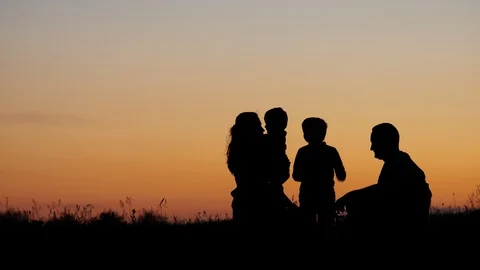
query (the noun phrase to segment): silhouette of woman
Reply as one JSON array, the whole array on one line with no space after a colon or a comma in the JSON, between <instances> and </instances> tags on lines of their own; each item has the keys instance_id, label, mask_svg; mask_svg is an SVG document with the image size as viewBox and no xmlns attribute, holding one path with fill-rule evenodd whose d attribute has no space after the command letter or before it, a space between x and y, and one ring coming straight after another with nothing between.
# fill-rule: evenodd
<instances>
[{"instance_id":1,"label":"silhouette of woman","mask_svg":"<svg viewBox=\"0 0 480 270\"><path fill-rule=\"evenodd\" d=\"M268 183L265 174L262 140L264 130L258 115L254 112L242 112L236 118L235 123L230 130L230 140L227 151L227 161L228 169L235 178L236 188L231 192L232 200L232 205L233 221L237 223L246 224L258 224L261 220L266 218L265 213L267 211L268 199Z\"/></svg>"}]
</instances>

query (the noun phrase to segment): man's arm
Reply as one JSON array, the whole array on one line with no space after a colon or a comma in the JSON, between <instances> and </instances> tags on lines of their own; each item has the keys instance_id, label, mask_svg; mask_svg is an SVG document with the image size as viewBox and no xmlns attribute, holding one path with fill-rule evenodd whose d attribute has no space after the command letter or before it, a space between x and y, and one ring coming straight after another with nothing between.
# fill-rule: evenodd
<instances>
[{"instance_id":1,"label":"man's arm","mask_svg":"<svg viewBox=\"0 0 480 270\"><path fill-rule=\"evenodd\" d=\"M357 205L360 204L364 204L364 202L371 200L375 200L376 197L377 199L378 193L378 188L379 188L377 184L374 184L369 186L348 192L343 196L337 200L336 204L337 204L338 209L344 209L347 205L351 205L353 204Z\"/></svg>"},{"instance_id":2,"label":"man's arm","mask_svg":"<svg viewBox=\"0 0 480 270\"><path fill-rule=\"evenodd\" d=\"M336 148L333 148L334 152L333 150L334 169L337 179L342 182L346 180L346 171L342 160L339 153Z\"/></svg>"},{"instance_id":3,"label":"man's arm","mask_svg":"<svg viewBox=\"0 0 480 270\"><path fill-rule=\"evenodd\" d=\"M367 194L364 196L370 196L374 194L378 191L379 187L377 184L372 184L372 185L359 189L352 191L353 192L357 195L360 193L363 194Z\"/></svg>"}]
</instances>

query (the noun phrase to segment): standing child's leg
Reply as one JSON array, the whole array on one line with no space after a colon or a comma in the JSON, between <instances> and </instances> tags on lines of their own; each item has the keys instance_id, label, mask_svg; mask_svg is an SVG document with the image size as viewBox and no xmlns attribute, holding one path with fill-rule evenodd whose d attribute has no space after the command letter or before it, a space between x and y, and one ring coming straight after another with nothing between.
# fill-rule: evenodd
<instances>
[{"instance_id":1,"label":"standing child's leg","mask_svg":"<svg viewBox=\"0 0 480 270\"><path fill-rule=\"evenodd\" d=\"M323 198L319 201L318 208L318 227L322 234L330 235L333 232L335 221L336 212L335 207L335 192L328 192L321 197Z\"/></svg>"},{"instance_id":2,"label":"standing child's leg","mask_svg":"<svg viewBox=\"0 0 480 270\"><path fill-rule=\"evenodd\" d=\"M316 229L317 225L317 209L315 201L313 198L305 198L305 196L299 196L300 210L303 228L308 232L312 232Z\"/></svg>"},{"instance_id":3,"label":"standing child's leg","mask_svg":"<svg viewBox=\"0 0 480 270\"><path fill-rule=\"evenodd\" d=\"M319 218L318 222L318 226L320 230L326 233L331 233L333 230L335 222L335 210L334 208L329 206L330 205L326 205L321 208L318 214Z\"/></svg>"}]
</instances>

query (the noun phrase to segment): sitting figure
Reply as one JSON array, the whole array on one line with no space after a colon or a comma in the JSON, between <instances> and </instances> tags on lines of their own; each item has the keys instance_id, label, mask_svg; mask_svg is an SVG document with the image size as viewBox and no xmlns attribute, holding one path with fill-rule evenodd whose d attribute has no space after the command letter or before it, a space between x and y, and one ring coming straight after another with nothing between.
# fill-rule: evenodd
<instances>
[{"instance_id":1,"label":"sitting figure","mask_svg":"<svg viewBox=\"0 0 480 270\"><path fill-rule=\"evenodd\" d=\"M391 123L383 123L373 127L371 135L371 150L375 153L375 158L385 161L376 184L372 185L365 188L349 192L336 201L337 210L341 211L346 210L347 214L347 219L356 224L371 225L401 229L402 231L422 228L428 220L432 194L423 171L411 158L409 154L400 150L399 145L400 136L398 131Z\"/></svg>"}]
</instances>

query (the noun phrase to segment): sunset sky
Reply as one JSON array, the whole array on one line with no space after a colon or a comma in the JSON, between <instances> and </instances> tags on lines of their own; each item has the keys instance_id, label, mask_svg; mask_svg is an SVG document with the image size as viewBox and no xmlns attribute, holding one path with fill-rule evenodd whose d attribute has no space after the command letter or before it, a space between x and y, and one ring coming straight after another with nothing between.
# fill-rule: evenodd
<instances>
[{"instance_id":1,"label":"sunset sky","mask_svg":"<svg viewBox=\"0 0 480 270\"><path fill-rule=\"evenodd\" d=\"M425 172L433 193L433 205L463 205L480 180L480 1L468 0L345 1L221 0L104 1L2 0L0 6L0 203L7 196L14 207L30 207L33 198L43 205L59 199L65 203L94 204L99 208L118 207L118 201L130 195L136 208L155 206L164 196L168 202L167 214L188 218L199 211L230 214L230 191L236 186L224 162L228 131L237 114L243 111L256 111L261 117L268 108L281 106L288 112L290 120L287 130L288 155L292 162L299 147L304 145L301 129L302 119L312 116L322 117L330 124L326 142L336 147L342 156L347 172L347 182L336 184L337 197L351 190L375 183L383 163L372 156L369 139L371 128L380 122L392 122L401 132L401 146ZM290 178L285 185L288 196L297 196L299 185Z\"/></svg>"}]
</instances>

